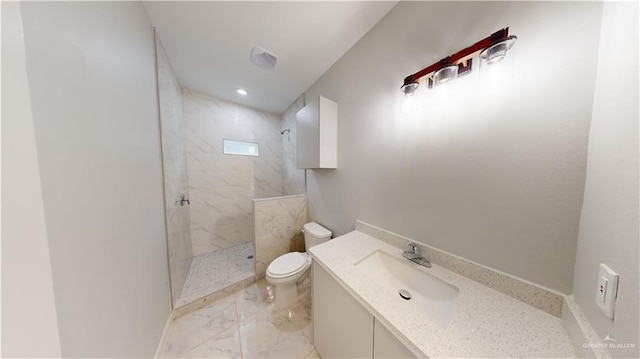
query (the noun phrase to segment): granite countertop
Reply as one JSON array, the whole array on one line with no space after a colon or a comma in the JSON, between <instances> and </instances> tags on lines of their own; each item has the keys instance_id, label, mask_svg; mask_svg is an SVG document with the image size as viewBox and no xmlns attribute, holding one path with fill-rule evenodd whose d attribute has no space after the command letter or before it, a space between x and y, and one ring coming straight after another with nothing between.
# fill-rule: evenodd
<instances>
[{"instance_id":1,"label":"granite countertop","mask_svg":"<svg viewBox=\"0 0 640 359\"><path fill-rule=\"evenodd\" d=\"M436 265L431 268L414 266L460 289L459 290L452 319L448 326L444 329L411 306L393 291L377 283L353 265L379 249L401 259L402 250L361 232L354 231L309 249L312 258L324 268L357 300L418 357L493 357L507 358L576 357L575 352L560 319L474 281Z\"/></svg>"}]
</instances>

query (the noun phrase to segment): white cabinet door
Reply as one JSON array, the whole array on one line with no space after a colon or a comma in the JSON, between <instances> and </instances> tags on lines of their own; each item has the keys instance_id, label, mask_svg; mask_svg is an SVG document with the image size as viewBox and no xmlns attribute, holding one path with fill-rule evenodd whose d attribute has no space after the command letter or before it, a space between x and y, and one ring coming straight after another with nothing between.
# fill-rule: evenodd
<instances>
[{"instance_id":1,"label":"white cabinet door","mask_svg":"<svg viewBox=\"0 0 640 359\"><path fill-rule=\"evenodd\" d=\"M296 128L297 154L297 167L300 169L309 169L324 168L333 169L337 168L337 113L338 115L337 103L321 96L313 100L297 113Z\"/></svg>"},{"instance_id":2,"label":"white cabinet door","mask_svg":"<svg viewBox=\"0 0 640 359\"><path fill-rule=\"evenodd\" d=\"M311 103L300 110L297 114L296 126L297 156L297 169L317 168L320 166L319 161L320 142L319 141L319 121L317 104Z\"/></svg>"},{"instance_id":3,"label":"white cabinet door","mask_svg":"<svg viewBox=\"0 0 640 359\"><path fill-rule=\"evenodd\" d=\"M401 358L416 358L416 356L405 347L399 340L394 337L392 333L376 320L374 330L374 358L378 359L387 358L392 358L396 359Z\"/></svg>"},{"instance_id":4,"label":"white cabinet door","mask_svg":"<svg viewBox=\"0 0 640 359\"><path fill-rule=\"evenodd\" d=\"M362 306L329 274L318 264L313 262L312 295L314 344L318 352L323 359L338 358L373 358L373 333L374 317Z\"/></svg>"}]
</instances>

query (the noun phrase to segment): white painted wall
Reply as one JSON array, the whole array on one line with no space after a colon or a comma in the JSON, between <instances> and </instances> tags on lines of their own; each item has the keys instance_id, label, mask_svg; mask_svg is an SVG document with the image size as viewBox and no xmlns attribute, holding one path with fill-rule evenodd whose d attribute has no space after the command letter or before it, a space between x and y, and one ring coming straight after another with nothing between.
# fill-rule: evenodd
<instances>
[{"instance_id":1,"label":"white painted wall","mask_svg":"<svg viewBox=\"0 0 640 359\"><path fill-rule=\"evenodd\" d=\"M136 2L23 2L22 9L28 74L51 260L62 357L153 357L169 312L170 304L167 268L158 115L155 80L153 32L143 6Z\"/></svg>"},{"instance_id":2,"label":"white painted wall","mask_svg":"<svg viewBox=\"0 0 640 359\"><path fill-rule=\"evenodd\" d=\"M639 7L637 2L604 2L594 102L590 134L585 189L578 241L574 281L574 298L602 340L607 334L614 338L618 344L630 343L635 344L635 350L614 349L609 352L615 357L640 357L639 320L640 291L639 286L639 205L638 194L639 158L638 153L639 113L638 31ZM605 263L620 274L620 284L614 320L607 318L596 305L595 300L599 263Z\"/></svg>"},{"instance_id":3,"label":"white painted wall","mask_svg":"<svg viewBox=\"0 0 640 359\"><path fill-rule=\"evenodd\" d=\"M2 341L2 357L57 357L61 356L51 268L44 213L33 121L25 62L25 53L19 2L2 2L2 162Z\"/></svg>"},{"instance_id":4,"label":"white painted wall","mask_svg":"<svg viewBox=\"0 0 640 359\"><path fill-rule=\"evenodd\" d=\"M577 235L584 183L588 133L590 124L602 3L592 2L401 2L348 52L305 93L306 99L322 95L338 102L338 170L307 170L307 189L310 219L325 225L338 235L353 229L355 220L359 219L477 262L565 293L571 293ZM429 92L417 100L424 106L411 113L402 112L400 88L404 77L489 35L505 25L520 38L505 61L489 71L478 71L453 83L451 87Z\"/></svg>"}]
</instances>

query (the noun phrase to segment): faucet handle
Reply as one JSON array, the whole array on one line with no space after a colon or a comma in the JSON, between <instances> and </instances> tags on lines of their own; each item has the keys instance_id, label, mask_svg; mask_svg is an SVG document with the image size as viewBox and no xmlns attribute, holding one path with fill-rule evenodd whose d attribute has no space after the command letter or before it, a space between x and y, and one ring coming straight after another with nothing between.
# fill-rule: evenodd
<instances>
[{"instance_id":1,"label":"faucet handle","mask_svg":"<svg viewBox=\"0 0 640 359\"><path fill-rule=\"evenodd\" d=\"M409 243L408 246L409 246L409 250L413 253L418 254L420 253L420 248L416 245L418 244L413 243Z\"/></svg>"}]
</instances>

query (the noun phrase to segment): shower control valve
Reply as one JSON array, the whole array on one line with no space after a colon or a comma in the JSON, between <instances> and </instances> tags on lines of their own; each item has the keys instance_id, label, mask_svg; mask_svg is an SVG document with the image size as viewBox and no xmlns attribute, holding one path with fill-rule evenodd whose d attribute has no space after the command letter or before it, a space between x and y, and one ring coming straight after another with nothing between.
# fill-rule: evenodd
<instances>
[{"instance_id":1,"label":"shower control valve","mask_svg":"<svg viewBox=\"0 0 640 359\"><path fill-rule=\"evenodd\" d=\"M183 192L180 196L180 199L175 202L180 204L180 206L184 206L185 202L188 205L190 205L190 200L186 196Z\"/></svg>"}]
</instances>

